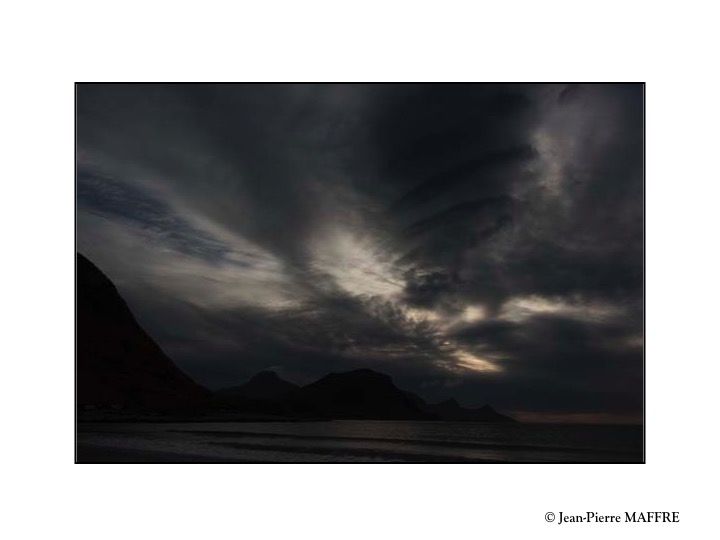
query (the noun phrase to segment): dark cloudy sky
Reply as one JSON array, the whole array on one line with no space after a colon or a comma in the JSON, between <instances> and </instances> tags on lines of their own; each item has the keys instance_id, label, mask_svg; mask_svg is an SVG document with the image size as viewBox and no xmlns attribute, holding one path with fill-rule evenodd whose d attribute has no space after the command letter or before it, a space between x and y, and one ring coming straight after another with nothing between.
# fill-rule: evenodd
<instances>
[{"instance_id":1,"label":"dark cloudy sky","mask_svg":"<svg viewBox=\"0 0 720 540\"><path fill-rule=\"evenodd\" d=\"M114 281L144 327L184 371L211 388L237 384L260 369L273 369L292 381L304 383L329 372L367 366L393 375L398 385L434 401L454 396L465 405L491 404L526 418L638 418L642 412L643 154L643 87L639 85L78 85L77 90L77 247Z\"/></svg>"}]
</instances>

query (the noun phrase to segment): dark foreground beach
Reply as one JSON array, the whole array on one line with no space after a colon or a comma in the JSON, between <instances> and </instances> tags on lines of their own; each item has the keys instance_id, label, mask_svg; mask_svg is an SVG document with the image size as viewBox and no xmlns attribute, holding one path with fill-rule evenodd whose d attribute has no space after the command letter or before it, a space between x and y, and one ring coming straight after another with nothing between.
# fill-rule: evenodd
<instances>
[{"instance_id":1,"label":"dark foreground beach","mask_svg":"<svg viewBox=\"0 0 720 540\"><path fill-rule=\"evenodd\" d=\"M639 463L643 462L642 427L636 426L517 424L497 424L456 422L371 421L336 420L317 422L267 422L79 423L77 437L77 462L82 463L213 463L300 462L403 462L548 463Z\"/></svg>"}]
</instances>

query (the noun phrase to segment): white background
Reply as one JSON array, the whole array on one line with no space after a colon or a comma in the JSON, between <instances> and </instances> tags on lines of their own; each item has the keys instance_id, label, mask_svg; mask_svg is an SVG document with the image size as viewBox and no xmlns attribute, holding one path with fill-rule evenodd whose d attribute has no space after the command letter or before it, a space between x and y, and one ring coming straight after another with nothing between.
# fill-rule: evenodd
<instances>
[{"instance_id":1,"label":"white background","mask_svg":"<svg viewBox=\"0 0 720 540\"><path fill-rule=\"evenodd\" d=\"M2 472L0 476L0 537L11 539L256 539L521 538L605 538L609 537L708 538L717 530L717 500L718 274L718 142L717 17L710 2L555 1L433 2L414 1L170 2L82 2L8 2L1 8L0 121L2 181L0 295L2 302ZM647 465L98 465L73 465L73 154L74 80L359 81L647 81L647 364ZM648 510L680 511L680 524L550 525L543 520L547 511L617 513Z\"/></svg>"}]
</instances>

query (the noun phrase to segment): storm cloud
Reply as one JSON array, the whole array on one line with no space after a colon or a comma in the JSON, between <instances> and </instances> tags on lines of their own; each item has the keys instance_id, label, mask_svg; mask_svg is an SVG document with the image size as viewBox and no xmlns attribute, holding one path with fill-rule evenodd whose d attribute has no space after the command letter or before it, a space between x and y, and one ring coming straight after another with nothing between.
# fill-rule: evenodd
<instances>
[{"instance_id":1,"label":"storm cloud","mask_svg":"<svg viewBox=\"0 0 720 540\"><path fill-rule=\"evenodd\" d=\"M638 84L597 85L407 84L189 85L80 84L77 88L77 246L116 283L145 328L177 363L199 382L214 388L233 385L260 369L274 369L294 382L307 382L328 372L369 366L392 375L400 386L433 400L454 396L471 406L487 403L521 414L591 414L638 418L642 410L643 313L643 86Z\"/></svg>"}]
</instances>

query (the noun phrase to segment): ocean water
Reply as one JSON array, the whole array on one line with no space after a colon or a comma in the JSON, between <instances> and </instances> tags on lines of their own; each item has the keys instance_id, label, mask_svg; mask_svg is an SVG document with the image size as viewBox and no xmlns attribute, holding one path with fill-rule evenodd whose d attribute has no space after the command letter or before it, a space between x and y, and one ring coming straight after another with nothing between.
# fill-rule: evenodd
<instances>
[{"instance_id":1,"label":"ocean water","mask_svg":"<svg viewBox=\"0 0 720 540\"><path fill-rule=\"evenodd\" d=\"M77 437L77 458L79 462L401 462L423 462L592 463L639 463L643 461L643 432L640 426L518 424L497 424L457 422L369 421L338 420L317 422L241 422L195 423L79 423Z\"/></svg>"}]
</instances>

